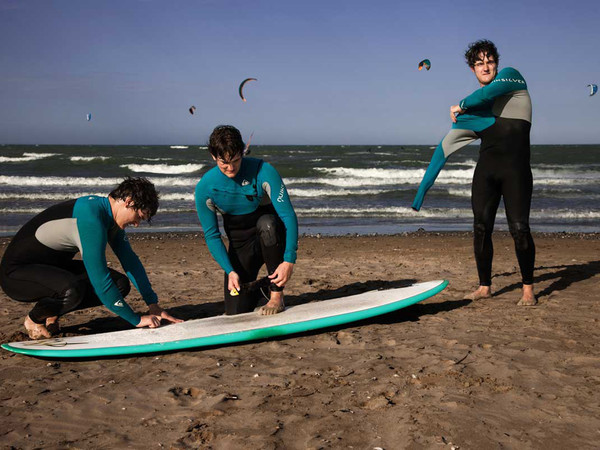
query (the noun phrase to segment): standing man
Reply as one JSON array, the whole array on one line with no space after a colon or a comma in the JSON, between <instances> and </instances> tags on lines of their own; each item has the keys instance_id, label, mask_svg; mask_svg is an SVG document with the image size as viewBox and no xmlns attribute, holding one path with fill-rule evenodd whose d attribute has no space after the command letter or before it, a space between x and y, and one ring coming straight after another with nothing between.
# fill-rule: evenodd
<instances>
[{"instance_id":1,"label":"standing man","mask_svg":"<svg viewBox=\"0 0 600 450\"><path fill-rule=\"evenodd\" d=\"M503 197L509 229L513 239L522 277L523 291L518 306L534 306L537 302L533 289L533 276L535 256L535 246L529 229L529 219L532 191L532 177L530 165L530 135L532 108L526 82L519 72L513 68L507 67L498 72L499 55L495 45L486 39L471 43L465 54L466 61L482 87L451 107L450 114L453 125L451 130L437 147L419 188L412 206L418 212L426 194L451 154L476 140L481 138L480 155L473 177L472 190L472 207L474 215L474 250L480 286L466 298L474 300L491 297L491 277L493 253L492 235L497 209Z\"/></svg>"},{"instance_id":2,"label":"standing man","mask_svg":"<svg viewBox=\"0 0 600 450\"><path fill-rule=\"evenodd\" d=\"M232 315L253 311L258 302L261 293L243 286L255 281L262 265L266 264L270 286L269 302L259 310L262 315L276 314L284 310L283 290L293 271L297 251L298 231L297 218L282 179L274 167L260 159L244 157L245 145L238 129L228 125L221 125L214 129L209 140L208 149L217 166L207 172L196 186L195 195L196 208L210 253L225 272L225 314ZM229 241L229 249L225 249L218 226L217 211L222 215L224 229Z\"/></svg>"},{"instance_id":3,"label":"standing man","mask_svg":"<svg viewBox=\"0 0 600 450\"><path fill-rule=\"evenodd\" d=\"M108 197L88 196L54 205L34 217L21 228L8 245L0 264L0 284L5 293L14 300L36 303L24 321L25 328L32 339L48 338L59 331L58 322L59 317L71 311L102 305L136 327L159 327L162 319L171 322L183 322L169 314L158 305L157 295L152 289L143 266L129 244L124 230L129 225L137 227L142 220L149 221L158 209L158 195L153 184L144 178L126 178ZM130 289L130 278L150 309L146 314L140 315L134 312L124 300ZM125 269L127 276L107 267L105 252L108 243ZM77 253L81 254L82 260L72 259Z\"/></svg>"}]
</instances>

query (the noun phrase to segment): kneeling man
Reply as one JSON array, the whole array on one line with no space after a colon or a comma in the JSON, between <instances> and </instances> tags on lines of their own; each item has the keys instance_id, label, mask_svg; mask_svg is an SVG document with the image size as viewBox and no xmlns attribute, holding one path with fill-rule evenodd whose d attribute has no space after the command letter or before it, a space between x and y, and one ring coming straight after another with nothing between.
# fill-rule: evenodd
<instances>
[{"instance_id":1,"label":"kneeling man","mask_svg":"<svg viewBox=\"0 0 600 450\"><path fill-rule=\"evenodd\" d=\"M88 196L64 202L50 207L33 218L22 227L8 245L0 264L0 285L6 294L14 300L36 303L24 321L25 328L32 339L48 338L57 333L59 317L69 312L102 304L135 327L159 327L162 319L172 322L181 322L158 306L158 298L151 286L143 266L129 244L124 229L129 225L138 226L141 221L149 221L158 209L158 195L153 184L144 178L127 178L106 197ZM150 309L142 316L135 313L124 300L130 289L130 278ZM108 243L126 271L127 276L107 267L105 252ZM73 260L76 253L81 253L82 260Z\"/></svg>"}]
</instances>

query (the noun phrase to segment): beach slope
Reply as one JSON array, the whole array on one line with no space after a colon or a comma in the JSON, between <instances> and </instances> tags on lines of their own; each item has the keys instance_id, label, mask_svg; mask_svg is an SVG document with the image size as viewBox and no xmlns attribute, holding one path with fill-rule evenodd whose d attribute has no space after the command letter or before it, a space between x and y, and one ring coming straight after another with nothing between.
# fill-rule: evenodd
<instances>
[{"instance_id":1,"label":"beach slope","mask_svg":"<svg viewBox=\"0 0 600 450\"><path fill-rule=\"evenodd\" d=\"M477 286L470 233L416 233L393 236L302 237L296 269L286 292L287 304L321 301L373 289L397 287L420 281L447 279L451 285L435 297L396 312L362 322L289 337L193 351L93 360L51 361L0 351L0 447L5 448L289 448L520 448L597 448L600 444L600 337L598 295L600 284L600 234L537 234L536 287L540 301L538 307L518 307L520 279L511 237L506 233L495 233L494 298L472 302L462 298ZM200 234L130 234L132 245L146 267L163 306L182 319L193 319L222 314L222 271L211 258ZM101 307L69 314L62 321L64 336L126 329L128 325ZM0 342L24 339L22 322L30 307L0 294ZM127 300L140 311L144 305L136 291ZM9 239L1 238L0 255ZM111 267L120 268L110 253Z\"/></svg>"}]
</instances>

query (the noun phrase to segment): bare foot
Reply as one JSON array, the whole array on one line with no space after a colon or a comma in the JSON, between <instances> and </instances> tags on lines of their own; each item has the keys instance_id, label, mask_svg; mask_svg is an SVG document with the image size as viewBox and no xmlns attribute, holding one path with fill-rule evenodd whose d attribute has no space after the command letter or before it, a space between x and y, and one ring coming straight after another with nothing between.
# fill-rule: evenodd
<instances>
[{"instance_id":1,"label":"bare foot","mask_svg":"<svg viewBox=\"0 0 600 450\"><path fill-rule=\"evenodd\" d=\"M463 299L475 301L482 299L490 298L492 297L491 288L490 286L479 286L479 288L470 294L466 295Z\"/></svg>"},{"instance_id":2,"label":"bare foot","mask_svg":"<svg viewBox=\"0 0 600 450\"><path fill-rule=\"evenodd\" d=\"M533 285L528 285L524 284L523 287L523 293L522 297L518 303L516 304L519 306L535 306L537 303L537 299L533 291Z\"/></svg>"},{"instance_id":3,"label":"bare foot","mask_svg":"<svg viewBox=\"0 0 600 450\"><path fill-rule=\"evenodd\" d=\"M55 317L50 317L46 319L46 325L45 323L46 328L51 335L54 336L60 333L60 326L58 322L58 316L53 316Z\"/></svg>"},{"instance_id":4,"label":"bare foot","mask_svg":"<svg viewBox=\"0 0 600 450\"><path fill-rule=\"evenodd\" d=\"M37 324L31 320L28 315L25 320L24 325L30 338L35 340L45 338L51 338L51 336L45 325L41 324Z\"/></svg>"},{"instance_id":5,"label":"bare foot","mask_svg":"<svg viewBox=\"0 0 600 450\"><path fill-rule=\"evenodd\" d=\"M275 292L271 291L271 297L268 303L259 309L260 315L272 315L280 313L284 311L285 307L283 299L283 292Z\"/></svg>"}]
</instances>

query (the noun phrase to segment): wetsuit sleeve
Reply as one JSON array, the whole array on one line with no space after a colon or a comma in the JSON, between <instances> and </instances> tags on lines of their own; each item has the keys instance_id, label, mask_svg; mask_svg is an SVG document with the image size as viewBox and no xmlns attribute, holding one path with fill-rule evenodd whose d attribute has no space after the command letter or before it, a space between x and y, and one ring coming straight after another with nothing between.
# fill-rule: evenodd
<instances>
[{"instance_id":1,"label":"wetsuit sleeve","mask_svg":"<svg viewBox=\"0 0 600 450\"><path fill-rule=\"evenodd\" d=\"M276 169L271 165L267 163L263 163L258 175L258 181L260 185L267 188L268 193L275 210L283 222L286 229L286 247L284 253L284 261L292 263L296 263L298 243L298 223L297 218L284 183Z\"/></svg>"},{"instance_id":2,"label":"wetsuit sleeve","mask_svg":"<svg viewBox=\"0 0 600 450\"><path fill-rule=\"evenodd\" d=\"M494 123L494 118L490 111L486 111L476 115L463 114L457 117L457 122L436 148L433 155L430 163L421 182L412 205L413 210L419 211L423 203L427 191L431 188L445 164L450 155L478 139L476 132L484 129L490 126Z\"/></svg>"},{"instance_id":3,"label":"wetsuit sleeve","mask_svg":"<svg viewBox=\"0 0 600 450\"><path fill-rule=\"evenodd\" d=\"M412 207L415 211L419 211L421 207L427 192L433 185L437 177L447 161L443 151L442 143L441 141L435 150L430 163L419 186L417 193L413 202Z\"/></svg>"},{"instance_id":4,"label":"wetsuit sleeve","mask_svg":"<svg viewBox=\"0 0 600 450\"><path fill-rule=\"evenodd\" d=\"M135 326L139 324L140 320L140 316L136 314L124 300L119 290L111 277L107 264L105 252L107 243L107 231L99 218L89 217L77 217L77 226L81 243L81 252L83 261L90 281L96 294L102 303L112 312L116 314Z\"/></svg>"},{"instance_id":5,"label":"wetsuit sleeve","mask_svg":"<svg viewBox=\"0 0 600 450\"><path fill-rule=\"evenodd\" d=\"M146 272L139 258L131 247L126 234L124 230L119 230L113 238L109 242L110 245L120 262L128 277L142 296L147 305L153 304L158 302L158 297L152 288Z\"/></svg>"},{"instance_id":6,"label":"wetsuit sleeve","mask_svg":"<svg viewBox=\"0 0 600 450\"><path fill-rule=\"evenodd\" d=\"M477 90L467 97L462 100L458 105L465 111L472 109L476 109L487 106L496 98L518 90L527 90L527 85L524 79L519 72L515 69L509 67L500 71L491 83Z\"/></svg>"},{"instance_id":7,"label":"wetsuit sleeve","mask_svg":"<svg viewBox=\"0 0 600 450\"><path fill-rule=\"evenodd\" d=\"M222 268L228 274L234 270L229 258L218 227L218 221L214 205L201 182L196 185L195 196L195 203L198 217L204 232L205 240L209 250L214 259Z\"/></svg>"}]
</instances>

